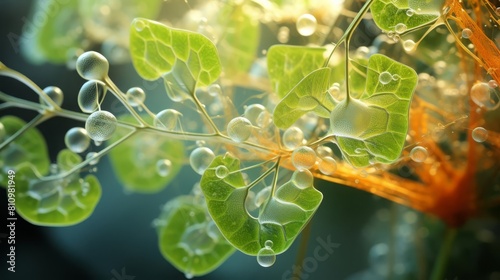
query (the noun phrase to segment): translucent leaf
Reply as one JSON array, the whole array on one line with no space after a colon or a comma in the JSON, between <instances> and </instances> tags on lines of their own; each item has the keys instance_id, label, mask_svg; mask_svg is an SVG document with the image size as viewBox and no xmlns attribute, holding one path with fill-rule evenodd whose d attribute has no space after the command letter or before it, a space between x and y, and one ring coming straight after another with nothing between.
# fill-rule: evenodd
<instances>
[{"instance_id":1,"label":"translucent leaf","mask_svg":"<svg viewBox=\"0 0 500 280\"><path fill-rule=\"evenodd\" d=\"M415 10L410 7L409 2L413 2L414 7L419 7L423 4L417 2L427 1L425 0L417 1L399 0L395 1L391 0L375 0L371 6L371 10L374 20L378 27L387 32L395 32L400 33L398 30L405 31L415 28L436 20L439 16L439 10L431 12L426 9L425 12L422 10ZM399 30L396 29L397 24L401 24ZM438 3L442 1L434 1Z\"/></svg>"},{"instance_id":2,"label":"translucent leaf","mask_svg":"<svg viewBox=\"0 0 500 280\"><path fill-rule=\"evenodd\" d=\"M322 117L328 118L334 106L333 99L327 91L330 86L330 68L321 68L310 73L293 88L277 105L273 114L273 120L276 126L280 128L287 128L294 124L301 116L308 112L313 112Z\"/></svg>"},{"instance_id":3,"label":"translucent leaf","mask_svg":"<svg viewBox=\"0 0 500 280\"><path fill-rule=\"evenodd\" d=\"M198 33L168 27L160 23L142 18L136 18L132 23L130 31L130 50L133 63L136 70L143 79L150 80L155 80L161 77L164 79L167 93L172 100L176 101L180 101L191 98L195 91L195 87L200 86L207 86L214 82L219 76L221 72L221 66L215 45L206 37Z\"/></svg>"},{"instance_id":4,"label":"translucent leaf","mask_svg":"<svg viewBox=\"0 0 500 280\"><path fill-rule=\"evenodd\" d=\"M250 187L245 184L240 168L240 164L238 159L228 154L215 158L203 175L200 184L205 197L210 214L226 239L236 248L246 254L255 255L263 248L268 240L272 241L272 249L276 255L283 252L289 247L305 225L310 219L321 202L323 195L312 186L312 176L309 172L305 176L311 180L297 180L305 175L299 171L295 172L291 179L276 189L261 207L258 218L252 217L244 206ZM217 176L215 170L222 165L228 169L229 173L224 179Z\"/></svg>"},{"instance_id":5,"label":"translucent leaf","mask_svg":"<svg viewBox=\"0 0 500 280\"><path fill-rule=\"evenodd\" d=\"M131 191L145 193L151 193L160 191L170 183L176 176L179 172L182 166L184 157L184 148L181 141L172 140L167 137L161 137L156 134L151 133L139 132L111 150L109 156L111 164L119 181L123 184L125 188ZM159 160L168 160L171 164L165 174L162 174L157 171L157 165ZM127 134L127 130L118 128L109 142L110 143L114 142ZM120 118L124 121L128 118ZM131 120L131 116L127 119Z\"/></svg>"},{"instance_id":6,"label":"translucent leaf","mask_svg":"<svg viewBox=\"0 0 500 280\"><path fill-rule=\"evenodd\" d=\"M50 161L45 140L42 134L35 128L30 128L15 140L1 150L0 151L0 184L5 184L7 180L5 180L8 170L17 170L23 165L28 165L33 168L36 169L39 174L45 174L49 171ZM0 120L5 129L5 134L4 138L0 140L5 140L24 127L26 123L21 119L14 116L3 116Z\"/></svg>"},{"instance_id":7,"label":"translucent leaf","mask_svg":"<svg viewBox=\"0 0 500 280\"><path fill-rule=\"evenodd\" d=\"M101 196L101 187L97 178L93 175L89 175L82 179L77 172L64 176L56 175L48 177L40 178L27 166L23 166L16 174L16 207L18 213L26 220L34 224L46 226L67 226L76 224L81 222L91 215ZM68 150L64 150L58 154L58 162L59 170L70 169L81 162L81 158L77 155Z\"/></svg>"},{"instance_id":8,"label":"translucent leaf","mask_svg":"<svg viewBox=\"0 0 500 280\"><path fill-rule=\"evenodd\" d=\"M350 90L351 96L355 97L359 97L363 92L365 88L366 84L366 75L367 69L368 59L364 58L356 58L352 60L351 65L352 66L349 74L350 82Z\"/></svg>"},{"instance_id":9,"label":"translucent leaf","mask_svg":"<svg viewBox=\"0 0 500 280\"><path fill-rule=\"evenodd\" d=\"M155 222L158 227L159 248L163 256L178 269L186 274L188 278L195 276L200 276L210 272L215 269L225 261L235 250L233 246L224 238L210 216L207 212L206 205L197 201L194 196L180 196L168 202L164 207L162 214Z\"/></svg>"},{"instance_id":10,"label":"translucent leaf","mask_svg":"<svg viewBox=\"0 0 500 280\"><path fill-rule=\"evenodd\" d=\"M275 45L268 49L267 58L268 71L271 81L273 90L281 99L288 93L307 75L313 71L321 67L325 60L323 56L324 48L301 47L285 45Z\"/></svg>"},{"instance_id":11,"label":"translucent leaf","mask_svg":"<svg viewBox=\"0 0 500 280\"><path fill-rule=\"evenodd\" d=\"M411 98L417 83L417 75L414 70L383 55L375 54L369 58L365 93L358 99L351 98L342 101L334 108L331 114L331 123L330 127L331 133L335 135L340 148L345 158L353 165L357 167L367 166L372 162L377 162L387 163L395 161L399 156L403 148L408 128L408 117ZM388 74L389 80L384 79Z\"/></svg>"}]
</instances>

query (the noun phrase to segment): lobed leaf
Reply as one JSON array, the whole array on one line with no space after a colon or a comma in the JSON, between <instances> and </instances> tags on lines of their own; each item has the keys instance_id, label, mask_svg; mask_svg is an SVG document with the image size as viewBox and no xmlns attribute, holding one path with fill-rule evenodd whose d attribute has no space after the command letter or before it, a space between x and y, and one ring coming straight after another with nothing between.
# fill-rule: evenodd
<instances>
[{"instance_id":1,"label":"lobed leaf","mask_svg":"<svg viewBox=\"0 0 500 280\"><path fill-rule=\"evenodd\" d=\"M435 4L431 4L419 3L426 0L416 0L412 1L406 0L375 0L370 8L373 16L374 21L379 28L386 32L396 32L395 28L397 24L405 24L405 31L424 25L437 19L440 13L440 9L435 11L431 9L423 9L420 7L436 7L436 4L443 1L431 1ZM417 8L416 10L410 7ZM411 1L411 7L409 6Z\"/></svg>"}]
</instances>

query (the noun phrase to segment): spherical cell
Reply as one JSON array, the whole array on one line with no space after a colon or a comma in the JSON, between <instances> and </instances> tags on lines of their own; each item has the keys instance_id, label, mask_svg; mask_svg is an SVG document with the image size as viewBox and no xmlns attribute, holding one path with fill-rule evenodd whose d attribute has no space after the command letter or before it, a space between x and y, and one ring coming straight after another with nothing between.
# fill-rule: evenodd
<instances>
[{"instance_id":1,"label":"spherical cell","mask_svg":"<svg viewBox=\"0 0 500 280\"><path fill-rule=\"evenodd\" d=\"M337 164L335 160L331 157L327 156L327 157L322 158L320 162L318 167L321 173L325 174L326 175L330 175L334 173L337 169Z\"/></svg>"},{"instance_id":2,"label":"spherical cell","mask_svg":"<svg viewBox=\"0 0 500 280\"><path fill-rule=\"evenodd\" d=\"M313 185L313 176L312 174L308 169L300 171L295 171L292 176L292 180L298 188L304 189L309 187Z\"/></svg>"},{"instance_id":3,"label":"spherical cell","mask_svg":"<svg viewBox=\"0 0 500 280\"><path fill-rule=\"evenodd\" d=\"M166 109L161 111L155 116L154 121L154 126L158 128L163 129L170 131L172 131L175 129L180 117L182 116L182 114L176 110L172 109Z\"/></svg>"},{"instance_id":4,"label":"spherical cell","mask_svg":"<svg viewBox=\"0 0 500 280\"><path fill-rule=\"evenodd\" d=\"M218 165L220 166L216 167L215 172L216 176L220 179L222 179L226 177L229 173L229 171L227 167L223 165Z\"/></svg>"},{"instance_id":5,"label":"spherical cell","mask_svg":"<svg viewBox=\"0 0 500 280\"><path fill-rule=\"evenodd\" d=\"M263 105L259 104L252 104L245 107L244 117L248 119L253 125L258 125L257 121L259 116L262 112L266 111L266 109Z\"/></svg>"},{"instance_id":6,"label":"spherical cell","mask_svg":"<svg viewBox=\"0 0 500 280\"><path fill-rule=\"evenodd\" d=\"M108 76L109 66L108 60L102 55L100 53L93 51L89 51L84 53L79 56L76 63L76 67L77 71L82 78L89 80L100 80L102 81Z\"/></svg>"},{"instance_id":7,"label":"spherical cell","mask_svg":"<svg viewBox=\"0 0 500 280\"><path fill-rule=\"evenodd\" d=\"M260 249L257 255L257 262L263 267L269 267L273 265L275 263L276 259L276 255L274 251L270 248L269 247L265 247Z\"/></svg>"},{"instance_id":8,"label":"spherical cell","mask_svg":"<svg viewBox=\"0 0 500 280\"><path fill-rule=\"evenodd\" d=\"M309 14L303 14L297 19L296 26L297 30L301 36L309 36L315 33L317 26L317 21L315 17L313 15Z\"/></svg>"},{"instance_id":9,"label":"spherical cell","mask_svg":"<svg viewBox=\"0 0 500 280\"><path fill-rule=\"evenodd\" d=\"M252 125L250 121L246 118L244 117L236 117L229 122L227 126L227 133L228 135L233 141L238 142L243 142L247 140L250 136L252 132Z\"/></svg>"},{"instance_id":10,"label":"spherical cell","mask_svg":"<svg viewBox=\"0 0 500 280\"><path fill-rule=\"evenodd\" d=\"M309 169L315 165L316 161L316 155L313 149L309 147L305 146L302 146L295 149L292 154L292 162L295 168L300 171L304 170Z\"/></svg>"},{"instance_id":11,"label":"spherical cell","mask_svg":"<svg viewBox=\"0 0 500 280\"><path fill-rule=\"evenodd\" d=\"M132 87L134 88L130 88L126 93L126 97L128 104L129 104L134 107L141 106L144 102L146 95L142 88L136 87Z\"/></svg>"},{"instance_id":12,"label":"spherical cell","mask_svg":"<svg viewBox=\"0 0 500 280\"><path fill-rule=\"evenodd\" d=\"M79 92L77 100L80 108L84 113L91 113L97 110L102 102L105 96L107 89L106 85L103 82L95 80L90 80L83 84Z\"/></svg>"},{"instance_id":13,"label":"spherical cell","mask_svg":"<svg viewBox=\"0 0 500 280\"><path fill-rule=\"evenodd\" d=\"M410 157L413 161L418 162L424 162L426 159L428 155L428 153L426 149L424 147L420 146L417 146L413 148L410 153Z\"/></svg>"},{"instance_id":14,"label":"spherical cell","mask_svg":"<svg viewBox=\"0 0 500 280\"><path fill-rule=\"evenodd\" d=\"M115 116L111 113L107 111L96 111L88 117L86 122L85 127L91 139L98 141L104 141L110 139L116 129L117 125L117 120Z\"/></svg>"},{"instance_id":15,"label":"spherical cell","mask_svg":"<svg viewBox=\"0 0 500 280\"><path fill-rule=\"evenodd\" d=\"M481 127L475 127L472 132L472 136L473 140L479 143L481 143L487 140L488 136L488 132L485 128Z\"/></svg>"},{"instance_id":16,"label":"spherical cell","mask_svg":"<svg viewBox=\"0 0 500 280\"><path fill-rule=\"evenodd\" d=\"M380 73L379 77L379 81L380 83L385 85L386 84L390 83L392 80L392 74L386 71L385 71L381 73Z\"/></svg>"},{"instance_id":17,"label":"spherical cell","mask_svg":"<svg viewBox=\"0 0 500 280\"><path fill-rule=\"evenodd\" d=\"M197 173L201 175L203 175L203 174L215 157L215 156L212 150L206 147L198 147L191 152L189 160L190 160L190 164L193 170Z\"/></svg>"},{"instance_id":18,"label":"spherical cell","mask_svg":"<svg viewBox=\"0 0 500 280\"><path fill-rule=\"evenodd\" d=\"M289 149L294 149L301 145L303 141L304 137L303 131L297 127L291 127L284 131L284 133L282 139L284 146L288 148Z\"/></svg>"},{"instance_id":19,"label":"spherical cell","mask_svg":"<svg viewBox=\"0 0 500 280\"><path fill-rule=\"evenodd\" d=\"M90 144L90 140L89 136L87 132L84 128L78 127L74 127L67 131L67 132L64 139L66 147L72 151L76 153L80 153L84 151L88 148Z\"/></svg>"},{"instance_id":20,"label":"spherical cell","mask_svg":"<svg viewBox=\"0 0 500 280\"><path fill-rule=\"evenodd\" d=\"M56 105L61 106L63 102L64 96L64 95L61 89L57 87L51 86L50 86L43 89L44 93L48 95L48 96ZM39 101L41 104L48 105L48 104L40 95Z\"/></svg>"}]
</instances>

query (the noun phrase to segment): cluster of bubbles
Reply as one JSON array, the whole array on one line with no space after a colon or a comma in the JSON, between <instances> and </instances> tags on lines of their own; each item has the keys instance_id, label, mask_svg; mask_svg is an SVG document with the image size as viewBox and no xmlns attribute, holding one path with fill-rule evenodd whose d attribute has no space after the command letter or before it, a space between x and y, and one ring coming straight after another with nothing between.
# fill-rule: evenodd
<instances>
[{"instance_id":1,"label":"cluster of bubbles","mask_svg":"<svg viewBox=\"0 0 500 280\"><path fill-rule=\"evenodd\" d=\"M317 26L317 21L315 17L313 15L309 14L304 14L300 16L299 17L296 22L296 27L299 34L303 36L310 36L315 33Z\"/></svg>"},{"instance_id":2,"label":"cluster of bubbles","mask_svg":"<svg viewBox=\"0 0 500 280\"><path fill-rule=\"evenodd\" d=\"M263 267L269 267L273 265L275 263L276 259L276 255L273 249L272 250L273 242L270 240L266 240L265 243L264 247L260 249L257 255L257 262Z\"/></svg>"},{"instance_id":3,"label":"cluster of bubbles","mask_svg":"<svg viewBox=\"0 0 500 280\"><path fill-rule=\"evenodd\" d=\"M318 168L320 172L326 175L332 175L337 169L337 162L333 157L333 152L331 148L330 147L321 145L316 148L316 153L319 159Z\"/></svg>"},{"instance_id":4,"label":"cluster of bubbles","mask_svg":"<svg viewBox=\"0 0 500 280\"><path fill-rule=\"evenodd\" d=\"M189 159L190 165L193 170L197 173L201 175L203 175L203 174L210 164L215 157L214 153L213 152L210 148L204 147L198 147L191 152Z\"/></svg>"},{"instance_id":5,"label":"cluster of bubbles","mask_svg":"<svg viewBox=\"0 0 500 280\"><path fill-rule=\"evenodd\" d=\"M394 75L387 71L384 71L380 73L379 78L379 82L384 85L388 84L393 81L396 81L400 79L400 76L396 74L394 74Z\"/></svg>"}]
</instances>

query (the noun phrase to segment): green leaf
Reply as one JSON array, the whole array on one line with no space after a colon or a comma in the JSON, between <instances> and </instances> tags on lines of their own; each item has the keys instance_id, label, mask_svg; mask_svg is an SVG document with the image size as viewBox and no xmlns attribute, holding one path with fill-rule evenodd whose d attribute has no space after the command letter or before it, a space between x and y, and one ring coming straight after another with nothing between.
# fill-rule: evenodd
<instances>
[{"instance_id":1,"label":"green leaf","mask_svg":"<svg viewBox=\"0 0 500 280\"><path fill-rule=\"evenodd\" d=\"M273 120L276 126L280 128L287 128L294 124L301 116L308 112L313 112L321 117L328 118L334 106L334 101L327 91L330 85L329 76L330 78L330 68L321 68L310 73L295 86L277 105L273 114Z\"/></svg>"},{"instance_id":2,"label":"green leaf","mask_svg":"<svg viewBox=\"0 0 500 280\"><path fill-rule=\"evenodd\" d=\"M363 57L357 57L351 61L351 69L349 74L350 82L350 90L351 96L355 97L359 97L363 92L365 88L366 84L366 76L368 61L368 59Z\"/></svg>"},{"instance_id":3,"label":"green leaf","mask_svg":"<svg viewBox=\"0 0 500 280\"><path fill-rule=\"evenodd\" d=\"M386 32L397 32L396 27L397 24L404 24L404 31L412 29L426 24L435 20L439 17L439 10L437 12L425 12L421 10L417 10L411 9L408 0L375 0L371 6L371 11L375 22L379 28ZM414 7L419 7L423 5L417 1L411 1ZM441 2L440 0L435 2Z\"/></svg>"},{"instance_id":4,"label":"green leaf","mask_svg":"<svg viewBox=\"0 0 500 280\"><path fill-rule=\"evenodd\" d=\"M111 150L109 156L111 164L119 181L123 184L125 188L131 191L143 193L152 193L157 192L165 188L176 176L179 172L183 164L184 154L184 147L181 141L172 140L166 137L161 137L154 133L139 132ZM161 176L157 171L157 162L160 160L169 160L171 164L170 170L166 176ZM113 143L127 134L127 130L123 129L117 129L109 143ZM128 118L120 118L125 121L132 119L129 115Z\"/></svg>"},{"instance_id":5,"label":"green leaf","mask_svg":"<svg viewBox=\"0 0 500 280\"><path fill-rule=\"evenodd\" d=\"M209 39L198 33L168 27L160 23L142 18L136 18L132 23L130 30L130 51L134 67L141 77L147 80L155 80L161 77L164 79L166 89L169 96L173 101L180 101L191 98L194 94L196 86L207 86L214 82L219 76L221 72L221 65L216 47Z\"/></svg>"},{"instance_id":6,"label":"green leaf","mask_svg":"<svg viewBox=\"0 0 500 280\"><path fill-rule=\"evenodd\" d=\"M288 93L308 74L322 66L325 60L323 56L325 49L323 48L302 47L285 45L275 45L268 49L267 57L268 73L269 74L274 92L281 98L282 98Z\"/></svg>"},{"instance_id":7,"label":"green leaf","mask_svg":"<svg viewBox=\"0 0 500 280\"><path fill-rule=\"evenodd\" d=\"M5 180L8 170L13 170L15 171L25 164L35 169L40 174L45 174L49 171L50 161L45 140L42 134L35 128L30 128L21 135L15 140L1 150L0 151L0 184L6 184L7 180ZM5 134L4 138L0 140L5 140L24 127L26 124L23 120L13 116L5 116L0 119L0 123L3 124L5 130Z\"/></svg>"},{"instance_id":8,"label":"green leaf","mask_svg":"<svg viewBox=\"0 0 500 280\"><path fill-rule=\"evenodd\" d=\"M224 236L234 247L246 254L257 255L261 249L265 248L265 243L269 240L273 242L272 249L276 255L283 252L289 247L319 206L323 195L313 187L313 177L309 171L295 172L290 180L277 188L262 206L258 218L251 217L244 204L251 186L245 184L240 168L240 163L238 159L227 154L223 156L217 156L203 175L200 184L206 200L209 212L213 219ZM230 173L225 177L220 179L216 174L215 169L220 166L225 166Z\"/></svg>"},{"instance_id":9,"label":"green leaf","mask_svg":"<svg viewBox=\"0 0 500 280\"><path fill-rule=\"evenodd\" d=\"M61 176L61 173L52 176L40 178L27 166L23 166L16 174L16 202L17 212L26 220L33 224L47 226L67 226L76 224L81 222L91 215L100 199L101 193L101 187L97 178L92 175L88 175L84 179L80 178L78 172L74 172L65 176ZM62 150L58 156L58 164L59 170L63 173L82 161L80 157L68 150Z\"/></svg>"},{"instance_id":10,"label":"green leaf","mask_svg":"<svg viewBox=\"0 0 500 280\"><path fill-rule=\"evenodd\" d=\"M417 83L417 73L411 68L382 55L376 54L369 58L365 93L358 99L351 98L343 100L332 110L330 122L330 133L336 136L338 144L345 158L355 167L362 167L374 162L390 163L396 160L402 151L408 129L409 111L410 102ZM386 85L379 80L382 73L393 75Z\"/></svg>"},{"instance_id":11,"label":"green leaf","mask_svg":"<svg viewBox=\"0 0 500 280\"><path fill-rule=\"evenodd\" d=\"M159 225L157 230L160 250L163 256L178 269L186 274L187 279L193 276L201 276L210 272L222 264L228 257L234 253L235 249L222 235L208 213L205 204L198 202L194 196L180 196L168 202L164 207L160 217L157 221Z\"/></svg>"}]
</instances>

